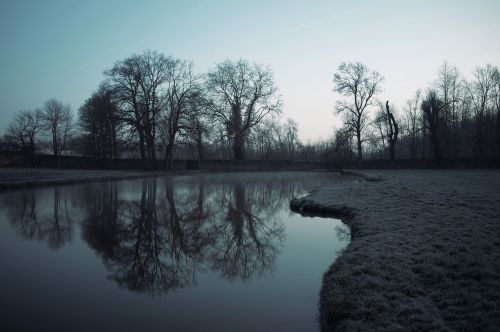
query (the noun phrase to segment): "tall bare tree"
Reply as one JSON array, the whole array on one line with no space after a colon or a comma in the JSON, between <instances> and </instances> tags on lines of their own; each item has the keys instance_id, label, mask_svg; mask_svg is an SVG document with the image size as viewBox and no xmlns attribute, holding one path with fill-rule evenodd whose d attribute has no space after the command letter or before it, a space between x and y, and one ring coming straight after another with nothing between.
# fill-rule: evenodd
<instances>
[{"instance_id":1,"label":"tall bare tree","mask_svg":"<svg viewBox=\"0 0 500 332\"><path fill-rule=\"evenodd\" d=\"M459 104L463 99L463 81L457 67L452 65L445 61L438 70L438 77L434 84L439 98L443 101L443 112L442 116L444 125L443 127L442 138L445 151L448 156L456 158L460 147L462 137L460 127L461 121Z\"/></svg>"},{"instance_id":2,"label":"tall bare tree","mask_svg":"<svg viewBox=\"0 0 500 332\"><path fill-rule=\"evenodd\" d=\"M155 51L146 51L141 54L136 54L116 63L110 70L103 71L109 80L109 84L113 87L114 94L118 103L124 119L135 132L139 138L139 146L141 157L144 162L146 167L154 167L156 160L156 150L157 126L161 112L165 105L165 100L166 96L162 88L169 78L169 72L173 59Z\"/></svg>"},{"instance_id":3,"label":"tall bare tree","mask_svg":"<svg viewBox=\"0 0 500 332\"><path fill-rule=\"evenodd\" d=\"M429 90L426 97L423 101L421 107L425 115L426 123L431 135L431 142L433 146L434 156L437 165L440 165L442 158L441 142L440 131L442 127L442 111L444 108L444 104L438 96L435 90Z\"/></svg>"},{"instance_id":4,"label":"tall bare tree","mask_svg":"<svg viewBox=\"0 0 500 332\"><path fill-rule=\"evenodd\" d=\"M294 159L297 147L300 142L298 136L298 127L297 122L290 118L288 118L284 126L284 132L285 140L288 152L288 158L290 159Z\"/></svg>"},{"instance_id":5,"label":"tall bare tree","mask_svg":"<svg viewBox=\"0 0 500 332\"><path fill-rule=\"evenodd\" d=\"M389 144L390 159L393 160L395 159L395 147L398 139L399 131L399 124L394 115L390 110L389 103L387 100L385 104L386 105L380 104L380 110L377 116L376 115L375 123L379 129L381 137L383 142L387 141L388 146Z\"/></svg>"},{"instance_id":6,"label":"tall bare tree","mask_svg":"<svg viewBox=\"0 0 500 332\"><path fill-rule=\"evenodd\" d=\"M367 107L375 105L375 97L381 90L381 84L384 79L382 75L375 71L370 71L365 64L358 63L342 63L335 74L333 81L335 86L334 90L345 98L338 101L336 107L337 113L344 115L345 126L353 133L357 140L358 160L362 160L362 145L364 141L364 131L368 123L367 118Z\"/></svg>"},{"instance_id":7,"label":"tall bare tree","mask_svg":"<svg viewBox=\"0 0 500 332\"><path fill-rule=\"evenodd\" d=\"M388 128L387 135L389 144L390 152L390 156L391 160L395 160L395 147L398 140L399 129L399 125L394 116L394 113L390 111L389 104L388 100L387 102L386 100L386 112L388 124Z\"/></svg>"},{"instance_id":8,"label":"tall bare tree","mask_svg":"<svg viewBox=\"0 0 500 332\"><path fill-rule=\"evenodd\" d=\"M486 127L485 118L489 109L489 104L491 100L491 96L495 87L495 67L489 64L484 67L477 67L474 73L474 78L468 85L468 93L472 101L476 125L475 132L474 153L475 157L482 159L485 154L485 146Z\"/></svg>"},{"instance_id":9,"label":"tall bare tree","mask_svg":"<svg viewBox=\"0 0 500 332\"><path fill-rule=\"evenodd\" d=\"M495 138L495 142L496 156L500 161L500 69L497 67L495 67L493 75L494 81L494 86L492 96L493 104L496 115Z\"/></svg>"},{"instance_id":10,"label":"tall bare tree","mask_svg":"<svg viewBox=\"0 0 500 332\"><path fill-rule=\"evenodd\" d=\"M343 128L338 129L335 133L333 145L333 149L334 159L341 160L347 160L351 159L353 155L352 146L352 134L348 128L343 127Z\"/></svg>"},{"instance_id":11,"label":"tall bare tree","mask_svg":"<svg viewBox=\"0 0 500 332\"><path fill-rule=\"evenodd\" d=\"M53 155L58 159L61 153L65 149L71 133L73 124L73 118L70 107L69 105L63 105L63 103L53 98L45 102L43 110L42 117L45 129L48 131L51 137Z\"/></svg>"},{"instance_id":12,"label":"tall bare tree","mask_svg":"<svg viewBox=\"0 0 500 332\"><path fill-rule=\"evenodd\" d=\"M227 60L219 64L207 74L206 86L210 109L213 115L225 127L227 137L232 141L233 157L237 160L245 160L245 147L248 136L252 128L261 122L267 115L280 113L281 101L270 69L257 64L250 64L245 60L241 59L235 62Z\"/></svg>"},{"instance_id":13,"label":"tall bare tree","mask_svg":"<svg viewBox=\"0 0 500 332\"><path fill-rule=\"evenodd\" d=\"M420 110L421 102L421 90L417 90L413 98L407 101L407 105L405 114L404 119L404 124L405 132L408 138L409 142L409 150L411 159L415 159L417 156L417 148L418 136L422 129L421 122L421 114Z\"/></svg>"},{"instance_id":14,"label":"tall bare tree","mask_svg":"<svg viewBox=\"0 0 500 332\"><path fill-rule=\"evenodd\" d=\"M119 131L121 126L120 121L120 115L111 89L103 83L99 88L90 98L86 100L84 104L79 110L79 123L83 137L83 141L81 142L92 156L99 159L112 159L118 157L118 139Z\"/></svg>"},{"instance_id":15,"label":"tall bare tree","mask_svg":"<svg viewBox=\"0 0 500 332\"><path fill-rule=\"evenodd\" d=\"M209 122L210 115L207 111L206 102L202 88L199 91L193 94L190 102L191 106L191 110L187 117L187 136L191 142L195 144L199 161L205 159L205 145L208 140L210 135L213 131L213 126Z\"/></svg>"},{"instance_id":16,"label":"tall bare tree","mask_svg":"<svg viewBox=\"0 0 500 332\"><path fill-rule=\"evenodd\" d=\"M190 120L194 121L193 117L197 117L200 110L199 104L200 96L199 76L193 73L192 64L193 63L170 58L169 64L167 68L167 74L166 78L164 111L161 116L160 135L162 142L165 147L165 167L172 170L173 164L173 150L178 134L182 133L186 134L190 128Z\"/></svg>"}]
</instances>

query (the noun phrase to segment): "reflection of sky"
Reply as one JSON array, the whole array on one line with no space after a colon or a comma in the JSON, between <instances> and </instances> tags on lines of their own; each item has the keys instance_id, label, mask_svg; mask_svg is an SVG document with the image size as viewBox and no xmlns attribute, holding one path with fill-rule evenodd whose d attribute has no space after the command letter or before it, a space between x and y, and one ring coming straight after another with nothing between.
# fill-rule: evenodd
<instances>
[{"instance_id":1,"label":"reflection of sky","mask_svg":"<svg viewBox=\"0 0 500 332\"><path fill-rule=\"evenodd\" d=\"M25 1L3 0L0 4L0 41L3 49L0 55L0 130L4 129L14 110L39 107L49 98L55 97L70 104L75 111L103 79L102 71L126 56L149 48L179 57L193 60L198 71L205 71L218 61L242 57L268 65L274 70L277 84L284 99L284 114L298 121L302 140L328 136L335 122L333 111L335 97L332 92L332 76L341 61L361 61L382 73L387 79L382 100L389 99L401 107L417 88L426 87L434 77L438 66L446 59L468 75L476 65L499 62L500 56L500 43L497 35L500 30L500 2L495 0L467 1L285 1L150 1L146 3L139 1Z\"/></svg>"}]
</instances>

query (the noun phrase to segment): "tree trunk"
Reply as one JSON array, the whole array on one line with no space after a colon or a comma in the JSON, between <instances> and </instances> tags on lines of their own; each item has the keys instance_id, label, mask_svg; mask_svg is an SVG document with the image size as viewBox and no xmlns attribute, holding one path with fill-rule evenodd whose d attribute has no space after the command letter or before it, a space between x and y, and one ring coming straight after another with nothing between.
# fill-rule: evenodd
<instances>
[{"instance_id":1,"label":"tree trunk","mask_svg":"<svg viewBox=\"0 0 500 332\"><path fill-rule=\"evenodd\" d=\"M147 162L145 146L144 134L140 131L139 132L139 145L141 157L142 162L143 161L145 169L146 168L148 167L148 162Z\"/></svg>"},{"instance_id":2,"label":"tree trunk","mask_svg":"<svg viewBox=\"0 0 500 332\"><path fill-rule=\"evenodd\" d=\"M390 144L389 148L390 150L390 159L393 160L395 159L395 142L391 141Z\"/></svg>"},{"instance_id":3,"label":"tree trunk","mask_svg":"<svg viewBox=\"0 0 500 332\"><path fill-rule=\"evenodd\" d=\"M427 130L424 122L422 133L421 158L421 159L425 159L427 154Z\"/></svg>"},{"instance_id":4,"label":"tree trunk","mask_svg":"<svg viewBox=\"0 0 500 332\"><path fill-rule=\"evenodd\" d=\"M57 132L53 130L52 137L53 143L52 141L53 149L53 153L56 159L56 165L59 165L59 156L58 141Z\"/></svg>"},{"instance_id":5,"label":"tree trunk","mask_svg":"<svg viewBox=\"0 0 500 332\"><path fill-rule=\"evenodd\" d=\"M361 135L361 131L359 130L358 129L356 133L357 143L357 148L358 150L357 157L359 163L362 159L362 146Z\"/></svg>"},{"instance_id":6,"label":"tree trunk","mask_svg":"<svg viewBox=\"0 0 500 332\"><path fill-rule=\"evenodd\" d=\"M482 112L479 114L477 118L476 131L476 152L475 154L477 159L482 160L483 156L483 127Z\"/></svg>"},{"instance_id":7,"label":"tree trunk","mask_svg":"<svg viewBox=\"0 0 500 332\"><path fill-rule=\"evenodd\" d=\"M31 166L34 166L35 152L35 144L33 136L30 140L29 162Z\"/></svg>"},{"instance_id":8,"label":"tree trunk","mask_svg":"<svg viewBox=\"0 0 500 332\"><path fill-rule=\"evenodd\" d=\"M413 133L411 137L410 152L410 156L412 160L415 159L416 141L415 136Z\"/></svg>"},{"instance_id":9,"label":"tree trunk","mask_svg":"<svg viewBox=\"0 0 500 332\"><path fill-rule=\"evenodd\" d=\"M202 140L201 135L197 138L196 142L197 144L198 158L200 161L204 160L204 155L203 144Z\"/></svg>"},{"instance_id":10,"label":"tree trunk","mask_svg":"<svg viewBox=\"0 0 500 332\"><path fill-rule=\"evenodd\" d=\"M390 159L393 160L395 159L395 147L397 140L399 131L399 127L392 113L390 112L389 103L390 102L386 101L386 111L389 127L389 133L388 137L390 153Z\"/></svg>"},{"instance_id":11,"label":"tree trunk","mask_svg":"<svg viewBox=\"0 0 500 332\"><path fill-rule=\"evenodd\" d=\"M244 134L240 132L236 132L234 141L233 146L234 159L240 161L245 160L245 139Z\"/></svg>"},{"instance_id":12,"label":"tree trunk","mask_svg":"<svg viewBox=\"0 0 500 332\"><path fill-rule=\"evenodd\" d=\"M442 156L440 141L438 135L436 125L432 125L430 129L431 133L431 141L433 148L434 155L436 163L439 166L441 164Z\"/></svg>"},{"instance_id":13,"label":"tree trunk","mask_svg":"<svg viewBox=\"0 0 500 332\"><path fill-rule=\"evenodd\" d=\"M165 148L165 160L164 169L167 170L173 170L173 144L169 143L168 143Z\"/></svg>"},{"instance_id":14,"label":"tree trunk","mask_svg":"<svg viewBox=\"0 0 500 332\"><path fill-rule=\"evenodd\" d=\"M147 137L147 142L149 153L149 157L152 163L152 167L155 168L156 164L156 154L154 137L152 135L148 134Z\"/></svg>"},{"instance_id":15,"label":"tree trunk","mask_svg":"<svg viewBox=\"0 0 500 332\"><path fill-rule=\"evenodd\" d=\"M441 129L439 113L442 108L439 100L431 93L422 106L422 109L425 115L425 119L427 123L430 134L430 138L433 150L436 165L440 165L442 157L440 131Z\"/></svg>"}]
</instances>

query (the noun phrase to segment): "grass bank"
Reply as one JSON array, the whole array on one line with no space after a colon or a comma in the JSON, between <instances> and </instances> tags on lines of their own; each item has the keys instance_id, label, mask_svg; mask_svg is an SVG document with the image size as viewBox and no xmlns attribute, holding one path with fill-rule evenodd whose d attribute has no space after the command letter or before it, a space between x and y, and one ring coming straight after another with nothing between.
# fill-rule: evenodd
<instances>
[{"instance_id":1,"label":"grass bank","mask_svg":"<svg viewBox=\"0 0 500 332\"><path fill-rule=\"evenodd\" d=\"M391 331L395 330L494 331L500 326L500 170L388 170L384 171L362 171L367 176L378 181L364 181L353 183L342 183L320 187L307 197L292 202L291 207L307 214L328 214L342 218L351 228L352 241L325 274L320 295L320 322L323 330L358 330Z\"/></svg>"},{"instance_id":2,"label":"grass bank","mask_svg":"<svg viewBox=\"0 0 500 332\"><path fill-rule=\"evenodd\" d=\"M163 175L168 174L163 171L136 171L114 170L91 170L67 169L45 168L25 168L3 167L0 170L0 192L14 189L38 187L42 186L61 185L112 180L129 179Z\"/></svg>"}]
</instances>

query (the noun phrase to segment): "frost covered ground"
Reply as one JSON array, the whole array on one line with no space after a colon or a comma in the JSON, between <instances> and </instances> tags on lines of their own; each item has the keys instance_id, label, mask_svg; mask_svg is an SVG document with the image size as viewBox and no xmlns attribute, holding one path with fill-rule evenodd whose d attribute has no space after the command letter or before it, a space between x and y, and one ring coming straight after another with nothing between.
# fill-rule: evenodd
<instances>
[{"instance_id":1,"label":"frost covered ground","mask_svg":"<svg viewBox=\"0 0 500 332\"><path fill-rule=\"evenodd\" d=\"M339 184L320 187L309 196L292 202L291 207L305 213L328 212L341 217L351 226L352 242L324 275L320 299L320 319L323 330L412 330L473 331L484 330L497 331L500 326L500 170L388 170L384 171L363 171L372 181Z\"/></svg>"},{"instance_id":2,"label":"frost covered ground","mask_svg":"<svg viewBox=\"0 0 500 332\"><path fill-rule=\"evenodd\" d=\"M152 171L134 171L112 170L88 170L66 169L32 168L12 168L0 167L0 191L25 187L31 187L47 185L67 184L84 182L110 180L113 179L125 179L149 176L154 176L164 174L164 172Z\"/></svg>"}]
</instances>

